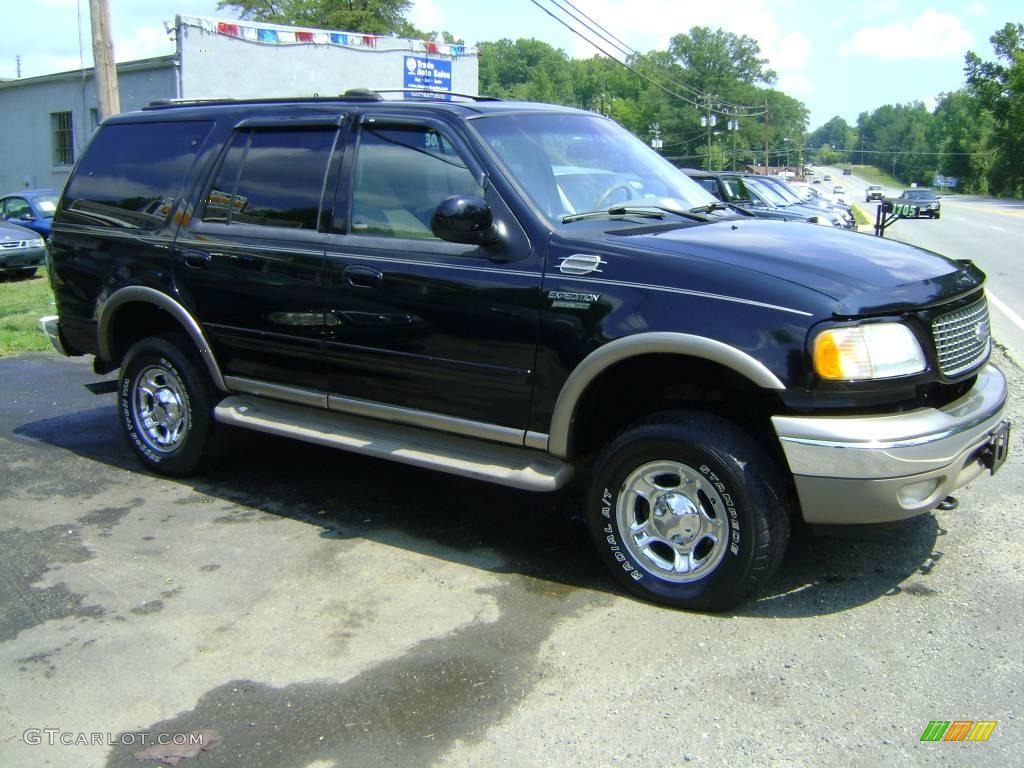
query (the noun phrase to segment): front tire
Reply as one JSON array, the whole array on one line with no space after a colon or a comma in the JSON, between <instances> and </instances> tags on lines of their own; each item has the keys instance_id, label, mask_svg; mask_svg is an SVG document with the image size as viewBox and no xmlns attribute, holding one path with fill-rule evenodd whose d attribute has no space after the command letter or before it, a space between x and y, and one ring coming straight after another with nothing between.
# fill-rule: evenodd
<instances>
[{"instance_id":1,"label":"front tire","mask_svg":"<svg viewBox=\"0 0 1024 768\"><path fill-rule=\"evenodd\" d=\"M187 338L175 336L144 338L129 349L122 368L119 389L119 409L122 423L130 445L138 458L145 467L159 474L180 477L193 474L203 466L213 428L213 388L205 369L187 352L190 348Z\"/></svg>"},{"instance_id":2,"label":"front tire","mask_svg":"<svg viewBox=\"0 0 1024 768\"><path fill-rule=\"evenodd\" d=\"M781 477L772 460L750 436L726 420L703 413L679 411L660 415L625 431L607 447L595 464L587 514L590 531L603 561L624 588L643 598L684 609L716 611L735 606L771 577L780 563L788 541L789 521Z\"/></svg>"}]
</instances>

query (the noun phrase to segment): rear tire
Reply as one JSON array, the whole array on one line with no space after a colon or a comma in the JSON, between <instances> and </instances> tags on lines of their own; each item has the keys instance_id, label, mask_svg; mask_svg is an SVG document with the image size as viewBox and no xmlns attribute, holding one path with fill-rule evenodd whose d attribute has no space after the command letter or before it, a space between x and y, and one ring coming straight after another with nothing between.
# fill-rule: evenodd
<instances>
[{"instance_id":1,"label":"rear tire","mask_svg":"<svg viewBox=\"0 0 1024 768\"><path fill-rule=\"evenodd\" d=\"M213 413L214 393L208 374L191 352L191 344L185 337L174 335L144 338L130 348L123 364L119 386L119 408L121 420L130 445L142 464L158 474L181 477L193 474L203 466L214 427Z\"/></svg>"},{"instance_id":2,"label":"rear tire","mask_svg":"<svg viewBox=\"0 0 1024 768\"><path fill-rule=\"evenodd\" d=\"M788 541L789 519L782 478L771 459L751 437L728 421L705 413L678 411L658 415L625 431L606 448L596 462L587 513L591 534L601 557L622 586L640 597L675 607L716 612L735 606L771 577L781 561Z\"/></svg>"}]
</instances>

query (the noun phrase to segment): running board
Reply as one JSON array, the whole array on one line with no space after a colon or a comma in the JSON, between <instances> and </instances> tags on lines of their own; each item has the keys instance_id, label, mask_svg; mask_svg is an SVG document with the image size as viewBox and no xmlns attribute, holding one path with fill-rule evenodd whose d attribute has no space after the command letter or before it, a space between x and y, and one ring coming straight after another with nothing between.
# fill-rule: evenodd
<instances>
[{"instance_id":1,"label":"running board","mask_svg":"<svg viewBox=\"0 0 1024 768\"><path fill-rule=\"evenodd\" d=\"M553 491L567 484L573 475L573 466L540 451L471 439L439 432L245 395L228 396L215 408L214 415L218 422L359 453L530 491Z\"/></svg>"}]
</instances>

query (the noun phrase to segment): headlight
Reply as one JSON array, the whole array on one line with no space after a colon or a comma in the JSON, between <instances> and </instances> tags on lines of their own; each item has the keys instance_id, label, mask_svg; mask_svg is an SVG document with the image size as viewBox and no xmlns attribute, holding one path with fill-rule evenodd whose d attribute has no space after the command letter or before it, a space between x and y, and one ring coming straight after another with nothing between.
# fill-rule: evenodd
<instances>
[{"instance_id":1,"label":"headlight","mask_svg":"<svg viewBox=\"0 0 1024 768\"><path fill-rule=\"evenodd\" d=\"M814 223L821 225L830 227L834 226L832 220L828 217L824 215L819 215L813 218Z\"/></svg>"},{"instance_id":2,"label":"headlight","mask_svg":"<svg viewBox=\"0 0 1024 768\"><path fill-rule=\"evenodd\" d=\"M813 348L813 364L818 375L827 380L863 380L887 378L915 374L925 370L925 360L923 352L915 336L907 326L897 323L876 323L864 325L834 328L822 332L815 338Z\"/></svg>"}]
</instances>

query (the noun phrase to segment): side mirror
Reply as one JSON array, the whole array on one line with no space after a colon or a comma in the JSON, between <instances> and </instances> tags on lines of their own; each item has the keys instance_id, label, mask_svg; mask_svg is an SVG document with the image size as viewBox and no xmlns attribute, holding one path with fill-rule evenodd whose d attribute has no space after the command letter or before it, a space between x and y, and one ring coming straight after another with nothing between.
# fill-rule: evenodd
<instances>
[{"instance_id":1,"label":"side mirror","mask_svg":"<svg viewBox=\"0 0 1024 768\"><path fill-rule=\"evenodd\" d=\"M24 221L35 221L36 217L30 212L25 212L19 216L19 220Z\"/></svg>"},{"instance_id":2,"label":"side mirror","mask_svg":"<svg viewBox=\"0 0 1024 768\"><path fill-rule=\"evenodd\" d=\"M431 218L431 229L434 235L446 241L464 244L488 246L495 244L501 240L497 228L494 224L490 207L484 199L477 196L467 195L456 195L446 199L437 206Z\"/></svg>"}]
</instances>

